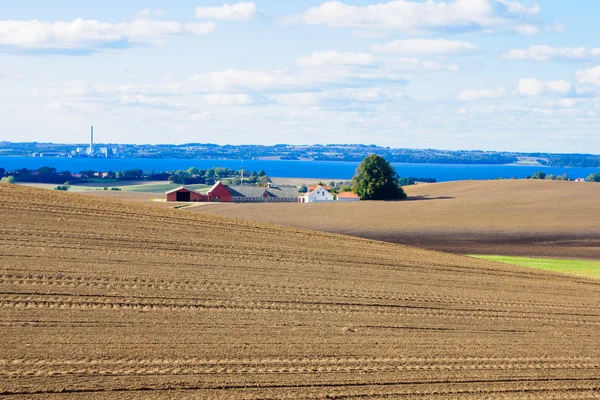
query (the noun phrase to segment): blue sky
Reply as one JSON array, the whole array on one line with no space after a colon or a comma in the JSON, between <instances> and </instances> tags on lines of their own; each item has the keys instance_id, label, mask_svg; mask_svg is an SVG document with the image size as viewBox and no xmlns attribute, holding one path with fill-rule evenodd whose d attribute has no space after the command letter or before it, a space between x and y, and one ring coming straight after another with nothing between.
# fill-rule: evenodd
<instances>
[{"instance_id":1,"label":"blue sky","mask_svg":"<svg viewBox=\"0 0 600 400\"><path fill-rule=\"evenodd\" d=\"M32 1L0 1L0 140L21 141L85 142L92 120L98 142L139 143L174 143L201 142L247 144L373 143L392 147L600 153L600 31L598 20L600 1L517 0L269 1L244 2L139 0L91 2L78 0Z\"/></svg>"}]
</instances>

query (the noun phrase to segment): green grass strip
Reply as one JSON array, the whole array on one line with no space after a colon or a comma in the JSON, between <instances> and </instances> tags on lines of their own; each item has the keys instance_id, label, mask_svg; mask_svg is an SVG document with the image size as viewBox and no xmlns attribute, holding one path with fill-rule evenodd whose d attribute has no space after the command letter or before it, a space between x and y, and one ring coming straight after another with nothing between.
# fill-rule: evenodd
<instances>
[{"instance_id":1,"label":"green grass strip","mask_svg":"<svg viewBox=\"0 0 600 400\"><path fill-rule=\"evenodd\" d=\"M600 279L600 261L584 260L555 259L535 258L507 256L472 255L472 257L514 265L534 268L544 270L565 273L574 275Z\"/></svg>"}]
</instances>

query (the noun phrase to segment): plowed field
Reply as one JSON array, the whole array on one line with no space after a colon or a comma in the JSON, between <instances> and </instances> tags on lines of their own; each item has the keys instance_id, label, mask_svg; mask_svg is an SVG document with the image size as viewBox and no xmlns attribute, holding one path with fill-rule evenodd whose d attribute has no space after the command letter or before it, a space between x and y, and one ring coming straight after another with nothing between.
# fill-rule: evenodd
<instances>
[{"instance_id":1,"label":"plowed field","mask_svg":"<svg viewBox=\"0 0 600 400\"><path fill-rule=\"evenodd\" d=\"M350 235L460 254L480 254L541 257L600 259L600 184L554 181L507 180L503 181L470 181L411 186L405 189L410 201L313 204L242 204L212 205L189 210Z\"/></svg>"},{"instance_id":2,"label":"plowed field","mask_svg":"<svg viewBox=\"0 0 600 400\"><path fill-rule=\"evenodd\" d=\"M0 397L49 399L66 398L327 398L556 398L592 398L600 396L600 282L364 239L235 220L136 203L14 186L0 186Z\"/></svg>"}]
</instances>

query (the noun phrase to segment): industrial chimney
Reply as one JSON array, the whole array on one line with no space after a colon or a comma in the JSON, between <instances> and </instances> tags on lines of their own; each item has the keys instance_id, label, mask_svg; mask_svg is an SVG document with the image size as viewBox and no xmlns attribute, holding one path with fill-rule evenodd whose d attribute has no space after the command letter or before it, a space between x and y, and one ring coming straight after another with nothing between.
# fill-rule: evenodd
<instances>
[{"instance_id":1,"label":"industrial chimney","mask_svg":"<svg viewBox=\"0 0 600 400\"><path fill-rule=\"evenodd\" d=\"M93 154L94 152L94 147L93 149L94 141L94 128L92 124L91 129L91 136L90 141L89 154Z\"/></svg>"}]
</instances>

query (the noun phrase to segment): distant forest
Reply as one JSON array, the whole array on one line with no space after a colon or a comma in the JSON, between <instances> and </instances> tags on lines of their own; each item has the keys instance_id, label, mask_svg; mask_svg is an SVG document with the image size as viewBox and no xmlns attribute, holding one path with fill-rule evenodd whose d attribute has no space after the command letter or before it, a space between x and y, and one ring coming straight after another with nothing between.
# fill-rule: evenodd
<instances>
[{"instance_id":1,"label":"distant forest","mask_svg":"<svg viewBox=\"0 0 600 400\"><path fill-rule=\"evenodd\" d=\"M281 144L269 146L261 145L219 145L207 143L189 143L177 145L96 144L98 148L106 147L115 150L109 154L117 154L119 158L189 159L249 159L266 158L288 160L343 161L359 162L371 154L377 154L394 163L465 164L503 165L524 162L557 167L600 167L600 155L575 154L527 153L466 150L408 149L384 147L373 145L339 144L315 145L297 145ZM77 152L89 144L24 143L0 142L0 156L82 157L89 157L85 152ZM97 153L91 157L103 157Z\"/></svg>"},{"instance_id":2,"label":"distant forest","mask_svg":"<svg viewBox=\"0 0 600 400\"><path fill-rule=\"evenodd\" d=\"M136 181L168 181L178 184L213 184L219 180L227 180L228 183L235 184L241 183L242 171L227 168L215 167L205 170L192 167L186 170L156 171L145 171L138 169L105 172L101 171L87 170L74 173L67 171L60 171L51 167L43 167L33 170L25 168L8 171L0 167L0 177L11 177L14 182L62 184L83 184L93 182ZM244 183L249 184L267 184L269 179L264 170L259 171L243 171Z\"/></svg>"}]
</instances>

